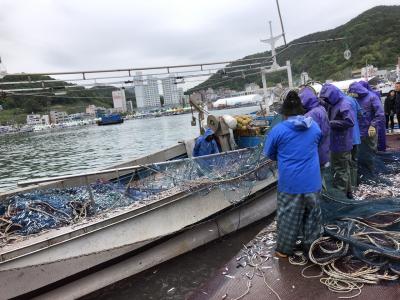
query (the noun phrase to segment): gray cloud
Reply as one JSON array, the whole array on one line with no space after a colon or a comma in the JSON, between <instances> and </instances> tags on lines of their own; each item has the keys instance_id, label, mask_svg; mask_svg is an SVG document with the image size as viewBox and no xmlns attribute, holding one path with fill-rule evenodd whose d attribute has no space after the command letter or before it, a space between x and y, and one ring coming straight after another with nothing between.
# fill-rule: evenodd
<instances>
[{"instance_id":1,"label":"gray cloud","mask_svg":"<svg viewBox=\"0 0 400 300\"><path fill-rule=\"evenodd\" d=\"M72 0L0 0L0 52L9 72L32 72L86 69L96 69L135 66L149 66L213 61L239 58L246 55L267 50L266 46L259 42L260 38L268 36L267 21L272 19L275 33L280 32L275 0L167 0L126 1L120 0L88 0L84 1ZM398 4L398 0L353 0L349 6L349 1L341 0L306 0L300 1L280 0L288 41L316 31L326 30L340 25L375 5L391 5Z\"/></svg>"}]
</instances>

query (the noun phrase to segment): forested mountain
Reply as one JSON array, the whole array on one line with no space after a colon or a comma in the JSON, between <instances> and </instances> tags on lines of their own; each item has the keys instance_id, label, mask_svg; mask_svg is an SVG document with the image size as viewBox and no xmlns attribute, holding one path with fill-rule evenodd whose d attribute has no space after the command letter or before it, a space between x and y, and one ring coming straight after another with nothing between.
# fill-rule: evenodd
<instances>
[{"instance_id":1,"label":"forested mountain","mask_svg":"<svg viewBox=\"0 0 400 300\"><path fill-rule=\"evenodd\" d=\"M25 91L15 91L8 93L0 98L0 103L4 109L8 109L19 108L23 109L27 112L40 112L44 111L50 107L56 105L63 105L74 104L80 102L85 102L102 106L111 107L112 103L111 92L117 88L110 86L106 86L87 88L62 81L51 82L52 78L48 76L41 76L35 75L29 76L19 76L7 75L0 82L13 82L40 81L44 83L24 83L0 85L0 89L8 90L17 89L33 89ZM36 88L39 90L34 90Z\"/></svg>"},{"instance_id":2,"label":"forested mountain","mask_svg":"<svg viewBox=\"0 0 400 300\"><path fill-rule=\"evenodd\" d=\"M23 123L25 119L26 114L32 113L47 113L51 110L61 110L69 113L84 112L86 107L90 104L107 108L112 107L113 103L112 98L112 91L118 89L114 86L95 86L87 88L62 81L56 81L52 82L54 79L48 76L30 75L32 76L22 75L23 76L6 75L0 82L9 82L44 81L36 83L27 83L5 84L0 85L0 90L4 89L8 93L0 93L0 104L4 108L0 113L0 124L15 123ZM135 106L134 92L127 88L126 93L127 100L131 100ZM10 91L17 89L30 89L21 91Z\"/></svg>"},{"instance_id":3,"label":"forested mountain","mask_svg":"<svg viewBox=\"0 0 400 300\"><path fill-rule=\"evenodd\" d=\"M277 49L277 53L283 50L277 57L278 63L283 66L286 61L290 59L294 76L298 78L301 72L306 71L313 79L323 81L327 79L340 80L349 78L352 70L359 69L367 63L382 68L393 68L397 62L397 58L400 54L400 6L377 6L361 14L345 24L334 29L311 34L292 41L288 46L293 45L285 50L283 46ZM195 87L192 91L210 87L225 87L242 91L246 83L256 82L261 86L261 78L253 69L245 72L224 74L222 71L212 76L205 82ZM336 38L344 37L345 41L328 42L297 46L292 44ZM280 74L269 75L267 82L271 84L286 80L286 74ZM257 58L272 55L269 51L246 56L245 58ZM347 48L351 50L352 55L350 60L345 60L343 54ZM245 61L246 64L260 62L260 60ZM236 66L244 63L239 61L230 66ZM239 78L228 78L241 76ZM226 69L231 71L236 69Z\"/></svg>"}]
</instances>

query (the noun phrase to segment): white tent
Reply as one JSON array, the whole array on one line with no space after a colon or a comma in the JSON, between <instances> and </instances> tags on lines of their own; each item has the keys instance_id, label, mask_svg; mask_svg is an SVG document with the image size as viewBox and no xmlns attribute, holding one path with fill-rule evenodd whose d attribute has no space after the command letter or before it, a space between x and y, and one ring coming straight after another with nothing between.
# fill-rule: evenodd
<instances>
[{"instance_id":1,"label":"white tent","mask_svg":"<svg viewBox=\"0 0 400 300\"><path fill-rule=\"evenodd\" d=\"M332 82L328 82L342 90L347 91L351 83L352 84L354 82L359 82L357 81L365 80L365 78L361 78L357 79L353 79L342 81ZM311 86L315 89L315 90L318 94L321 90L323 85L319 84L315 84ZM372 77L368 78L371 79Z\"/></svg>"},{"instance_id":2,"label":"white tent","mask_svg":"<svg viewBox=\"0 0 400 300\"><path fill-rule=\"evenodd\" d=\"M264 98L260 95L256 94L251 94L253 95L244 95L235 97L219 99L213 103L213 107L216 108L222 106L233 106L237 105L253 103L255 104L260 103L263 99Z\"/></svg>"}]
</instances>

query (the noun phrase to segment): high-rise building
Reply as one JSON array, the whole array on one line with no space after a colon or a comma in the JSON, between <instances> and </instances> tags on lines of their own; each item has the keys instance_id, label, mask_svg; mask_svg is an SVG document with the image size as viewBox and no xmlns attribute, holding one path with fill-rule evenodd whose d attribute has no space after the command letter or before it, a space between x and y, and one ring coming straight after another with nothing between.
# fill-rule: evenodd
<instances>
[{"instance_id":1,"label":"high-rise building","mask_svg":"<svg viewBox=\"0 0 400 300\"><path fill-rule=\"evenodd\" d=\"M160 100L160 96L159 92L157 79L153 78L150 74L147 77L147 85L145 85L145 90L144 88L145 96L145 106L148 107L158 107L161 105Z\"/></svg>"},{"instance_id":2,"label":"high-rise building","mask_svg":"<svg viewBox=\"0 0 400 300\"><path fill-rule=\"evenodd\" d=\"M141 72L136 72L136 74L133 79L134 83L135 95L137 108L141 108L145 107L145 90L143 77Z\"/></svg>"},{"instance_id":3,"label":"high-rise building","mask_svg":"<svg viewBox=\"0 0 400 300\"><path fill-rule=\"evenodd\" d=\"M122 112L126 112L127 110L126 98L124 89L119 89L121 90L112 91L112 95L114 107L116 110L117 111Z\"/></svg>"},{"instance_id":4,"label":"high-rise building","mask_svg":"<svg viewBox=\"0 0 400 300\"><path fill-rule=\"evenodd\" d=\"M177 86L175 83L176 81L175 76L169 76L169 77L162 79L162 84L164 100L164 105L167 106L171 106L176 105L180 103L179 99L179 95L178 91Z\"/></svg>"},{"instance_id":5,"label":"high-rise building","mask_svg":"<svg viewBox=\"0 0 400 300\"><path fill-rule=\"evenodd\" d=\"M141 72L137 72L134 78L135 94L137 107L140 109L141 108L160 107L160 96L159 92L157 79L148 74L147 79L147 84L144 83L144 80Z\"/></svg>"},{"instance_id":6,"label":"high-rise building","mask_svg":"<svg viewBox=\"0 0 400 300\"><path fill-rule=\"evenodd\" d=\"M179 88L177 89L178 93L179 104L183 105L185 104L184 93L183 88Z\"/></svg>"},{"instance_id":7,"label":"high-rise building","mask_svg":"<svg viewBox=\"0 0 400 300\"><path fill-rule=\"evenodd\" d=\"M129 112L133 112L133 105L132 101L128 100L130 101L127 101L127 111Z\"/></svg>"}]
</instances>

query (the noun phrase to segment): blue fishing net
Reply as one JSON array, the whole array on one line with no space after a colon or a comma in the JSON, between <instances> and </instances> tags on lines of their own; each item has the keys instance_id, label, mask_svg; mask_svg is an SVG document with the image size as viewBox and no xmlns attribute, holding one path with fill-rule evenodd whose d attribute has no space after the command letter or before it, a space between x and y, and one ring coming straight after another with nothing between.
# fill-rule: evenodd
<instances>
[{"instance_id":1,"label":"blue fishing net","mask_svg":"<svg viewBox=\"0 0 400 300\"><path fill-rule=\"evenodd\" d=\"M88 218L95 217L99 214L121 208L143 205L171 196L194 192L207 193L212 189L217 188L222 191L227 199L232 202L239 202L247 196L256 183L276 173L276 166L261 155L262 145L258 147L234 151L203 157L181 159L162 163L142 166L130 173L110 181L99 180L93 184L62 189L56 189L36 190L12 196L0 205L0 242L3 244L7 242L10 235L28 235L76 223Z\"/></svg>"},{"instance_id":2,"label":"blue fishing net","mask_svg":"<svg viewBox=\"0 0 400 300\"><path fill-rule=\"evenodd\" d=\"M400 152L380 153L371 152L367 147L360 151L359 168L360 184L356 193L361 196L351 200L331 186L331 177L327 179L328 190L322 194L321 205L325 232L324 237L314 243L310 250L310 258L316 263L322 266L331 266L324 269L327 273L332 272L336 274L346 274L343 278L353 278L349 274L354 274L358 270L363 269L375 274L373 278L362 279L364 283L374 283L380 279L395 280L400 273L400 192L398 188L400 168Z\"/></svg>"}]
</instances>

